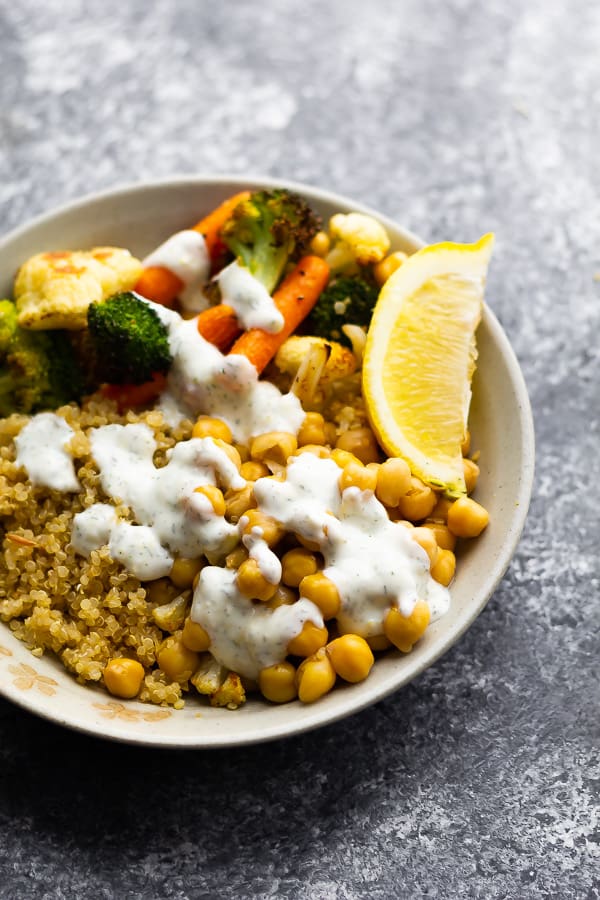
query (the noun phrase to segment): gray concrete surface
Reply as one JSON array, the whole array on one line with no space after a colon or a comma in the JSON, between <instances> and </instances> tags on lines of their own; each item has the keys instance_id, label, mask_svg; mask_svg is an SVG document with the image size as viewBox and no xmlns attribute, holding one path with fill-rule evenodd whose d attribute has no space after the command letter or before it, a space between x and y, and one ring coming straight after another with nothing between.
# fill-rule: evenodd
<instances>
[{"instance_id":1,"label":"gray concrete surface","mask_svg":"<svg viewBox=\"0 0 600 900\"><path fill-rule=\"evenodd\" d=\"M0 896L4 898L381 898L593 898L599 896L598 646L600 498L599 408L600 260L600 7L594 1L389 0L157 2L0 0L0 228L2 232L59 203L116 183L184 172L262 172L301 179L351 195L397 218L428 239L471 240L492 228L499 238L487 295L521 361L535 412L538 447L536 488L527 527L510 571L483 614L456 647L405 691L347 721L290 741L239 751L203 753L155 752L107 744L58 729L0 701Z\"/></svg>"}]
</instances>

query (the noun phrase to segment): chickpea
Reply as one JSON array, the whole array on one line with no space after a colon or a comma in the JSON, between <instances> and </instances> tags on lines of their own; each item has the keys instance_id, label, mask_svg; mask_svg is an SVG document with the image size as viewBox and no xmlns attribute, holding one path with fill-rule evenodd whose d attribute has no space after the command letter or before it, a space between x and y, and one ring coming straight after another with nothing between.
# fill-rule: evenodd
<instances>
[{"instance_id":1,"label":"chickpea","mask_svg":"<svg viewBox=\"0 0 600 900\"><path fill-rule=\"evenodd\" d=\"M152 603L160 606L168 603L173 600L177 593L173 584L168 578L160 578L145 585L146 592L148 600Z\"/></svg>"},{"instance_id":2,"label":"chickpea","mask_svg":"<svg viewBox=\"0 0 600 900\"><path fill-rule=\"evenodd\" d=\"M112 658L107 663L103 673L103 678L106 688L112 695L125 699L131 699L139 693L144 677L144 667L136 660L125 658Z\"/></svg>"},{"instance_id":3,"label":"chickpea","mask_svg":"<svg viewBox=\"0 0 600 900\"><path fill-rule=\"evenodd\" d=\"M454 500L444 496L440 496L428 518L436 522L445 523L447 522L447 517L448 511Z\"/></svg>"},{"instance_id":4,"label":"chickpea","mask_svg":"<svg viewBox=\"0 0 600 900\"><path fill-rule=\"evenodd\" d=\"M195 576L200 572L203 567L203 560L199 558L195 559L190 559L182 557L177 557L174 561L169 577L172 582L177 588L186 589L191 587Z\"/></svg>"},{"instance_id":5,"label":"chickpea","mask_svg":"<svg viewBox=\"0 0 600 900\"><path fill-rule=\"evenodd\" d=\"M472 460L465 458L463 461L463 472L467 494L471 494L476 486L480 471L479 466Z\"/></svg>"},{"instance_id":6,"label":"chickpea","mask_svg":"<svg viewBox=\"0 0 600 900\"><path fill-rule=\"evenodd\" d=\"M350 429L339 436L336 443L336 447L353 453L359 460L365 464L379 461L380 454L378 445L371 428L362 428Z\"/></svg>"},{"instance_id":7,"label":"chickpea","mask_svg":"<svg viewBox=\"0 0 600 900\"><path fill-rule=\"evenodd\" d=\"M238 451L235 447L221 439L215 437L214 441L215 445L224 452L239 471L242 463L240 455Z\"/></svg>"},{"instance_id":8,"label":"chickpea","mask_svg":"<svg viewBox=\"0 0 600 900\"><path fill-rule=\"evenodd\" d=\"M250 448L251 457L255 460L273 462L285 467L289 457L295 452L298 446L296 436L291 433L274 431L257 436L252 441Z\"/></svg>"},{"instance_id":9,"label":"chickpea","mask_svg":"<svg viewBox=\"0 0 600 900\"><path fill-rule=\"evenodd\" d=\"M285 703L293 700L297 696L296 675L296 671L293 665L289 662L285 661L262 669L259 675L258 683L260 690L264 697L272 702L279 703Z\"/></svg>"},{"instance_id":10,"label":"chickpea","mask_svg":"<svg viewBox=\"0 0 600 900\"><path fill-rule=\"evenodd\" d=\"M439 583L447 587L454 577L456 566L456 559L454 554L451 550L440 548L437 559L431 570L432 577Z\"/></svg>"},{"instance_id":11,"label":"chickpea","mask_svg":"<svg viewBox=\"0 0 600 900\"><path fill-rule=\"evenodd\" d=\"M282 564L282 580L285 585L292 587L298 587L305 576L311 575L317 572L318 566L317 556L304 548L296 548L285 553L281 560Z\"/></svg>"},{"instance_id":12,"label":"chickpea","mask_svg":"<svg viewBox=\"0 0 600 900\"><path fill-rule=\"evenodd\" d=\"M390 641L385 634L380 635L374 635L366 638L367 643L372 651L379 652L389 649L392 645Z\"/></svg>"},{"instance_id":13,"label":"chickpea","mask_svg":"<svg viewBox=\"0 0 600 900\"><path fill-rule=\"evenodd\" d=\"M471 432L467 429L461 445L461 451L464 458L469 455L471 444Z\"/></svg>"},{"instance_id":14,"label":"chickpea","mask_svg":"<svg viewBox=\"0 0 600 900\"><path fill-rule=\"evenodd\" d=\"M412 521L419 521L427 518L431 513L437 502L437 496L433 490L419 479L413 476L411 479L411 485L408 492L399 500L398 508L402 516Z\"/></svg>"},{"instance_id":15,"label":"chickpea","mask_svg":"<svg viewBox=\"0 0 600 900\"><path fill-rule=\"evenodd\" d=\"M302 662L298 669L296 677L298 690L298 696L301 702L308 703L315 701L330 691L336 683L336 672L323 646L312 656Z\"/></svg>"},{"instance_id":16,"label":"chickpea","mask_svg":"<svg viewBox=\"0 0 600 900\"><path fill-rule=\"evenodd\" d=\"M243 488L239 490L235 490L231 489L226 492L225 496L226 514L233 523L235 523L252 508L256 508L257 504L255 499L252 485L248 484Z\"/></svg>"},{"instance_id":17,"label":"chickpea","mask_svg":"<svg viewBox=\"0 0 600 900\"><path fill-rule=\"evenodd\" d=\"M306 444L298 448L298 449L294 455L297 456L309 452L321 459L330 458L331 452L328 447L317 444Z\"/></svg>"},{"instance_id":18,"label":"chickpea","mask_svg":"<svg viewBox=\"0 0 600 900\"><path fill-rule=\"evenodd\" d=\"M339 448L334 448L330 455L333 460L340 468L344 469L349 463L353 463L362 467L363 464L353 453Z\"/></svg>"},{"instance_id":19,"label":"chickpea","mask_svg":"<svg viewBox=\"0 0 600 900\"><path fill-rule=\"evenodd\" d=\"M240 470L240 474L245 480L253 482L263 477L268 477L271 473L267 466L262 462L250 460L242 463Z\"/></svg>"},{"instance_id":20,"label":"chickpea","mask_svg":"<svg viewBox=\"0 0 600 900\"><path fill-rule=\"evenodd\" d=\"M292 605L298 598L297 593L288 587L282 584L279 584L272 598L265 604L271 609L276 609L283 605Z\"/></svg>"},{"instance_id":21,"label":"chickpea","mask_svg":"<svg viewBox=\"0 0 600 900\"><path fill-rule=\"evenodd\" d=\"M320 546L316 541L311 541L296 533L295 536L301 546L308 550L312 552L320 552Z\"/></svg>"},{"instance_id":22,"label":"chickpea","mask_svg":"<svg viewBox=\"0 0 600 900\"><path fill-rule=\"evenodd\" d=\"M182 641L186 648L192 651L199 652L206 652L211 644L210 637L204 628L200 624L195 622L188 616L184 623L182 634Z\"/></svg>"},{"instance_id":23,"label":"chickpea","mask_svg":"<svg viewBox=\"0 0 600 900\"><path fill-rule=\"evenodd\" d=\"M238 589L245 597L265 602L271 599L274 595L278 586L269 582L262 573L256 560L252 558L249 558L242 563L238 570L236 581Z\"/></svg>"},{"instance_id":24,"label":"chickpea","mask_svg":"<svg viewBox=\"0 0 600 900\"><path fill-rule=\"evenodd\" d=\"M300 596L312 601L319 609L325 620L333 618L339 613L341 601L337 586L326 576L321 572L317 572L305 576L300 583Z\"/></svg>"},{"instance_id":25,"label":"chickpea","mask_svg":"<svg viewBox=\"0 0 600 900\"><path fill-rule=\"evenodd\" d=\"M226 506L223 494L220 489L215 486L210 484L202 485L194 489L194 493L200 494L206 497L210 503L213 509L213 512L218 516L224 516L226 510Z\"/></svg>"},{"instance_id":26,"label":"chickpea","mask_svg":"<svg viewBox=\"0 0 600 900\"><path fill-rule=\"evenodd\" d=\"M324 257L326 256L330 248L330 238L326 231L320 230L315 234L310 243L311 252L317 256Z\"/></svg>"},{"instance_id":27,"label":"chickpea","mask_svg":"<svg viewBox=\"0 0 600 900\"><path fill-rule=\"evenodd\" d=\"M326 439L325 443L331 447L335 445L337 438L337 428L333 422L325 422L324 430Z\"/></svg>"},{"instance_id":28,"label":"chickpea","mask_svg":"<svg viewBox=\"0 0 600 900\"><path fill-rule=\"evenodd\" d=\"M376 496L383 504L389 507L394 507L398 506L400 499L407 493L411 486L411 476L409 464L402 458L388 458L379 468L377 475Z\"/></svg>"},{"instance_id":29,"label":"chickpea","mask_svg":"<svg viewBox=\"0 0 600 900\"><path fill-rule=\"evenodd\" d=\"M328 637L328 632L326 627L320 627L315 625L311 620L305 621L301 631L293 638L288 643L287 650L290 655L304 657L310 656L326 644Z\"/></svg>"},{"instance_id":30,"label":"chickpea","mask_svg":"<svg viewBox=\"0 0 600 900\"><path fill-rule=\"evenodd\" d=\"M302 446L308 444L324 445L326 443L325 426L325 421L323 416L317 412L308 412L298 434L298 446Z\"/></svg>"},{"instance_id":31,"label":"chickpea","mask_svg":"<svg viewBox=\"0 0 600 900\"><path fill-rule=\"evenodd\" d=\"M251 509L246 512L244 516L243 529L244 534L251 534L254 528L260 528L263 540L271 547L280 540L283 534L283 529L276 520L257 509Z\"/></svg>"},{"instance_id":32,"label":"chickpea","mask_svg":"<svg viewBox=\"0 0 600 900\"><path fill-rule=\"evenodd\" d=\"M348 633L327 644L326 650L337 675L349 682L356 683L366 679L374 663L373 653L366 640L359 635Z\"/></svg>"},{"instance_id":33,"label":"chickpea","mask_svg":"<svg viewBox=\"0 0 600 900\"><path fill-rule=\"evenodd\" d=\"M198 667L200 659L199 654L186 646L183 641L181 633L166 639L157 652L157 663L164 673L173 681L180 683L187 682Z\"/></svg>"},{"instance_id":34,"label":"chickpea","mask_svg":"<svg viewBox=\"0 0 600 900\"><path fill-rule=\"evenodd\" d=\"M235 450L236 450L240 457L242 464L250 460L250 453L249 449L246 445L238 444L237 443L233 445Z\"/></svg>"},{"instance_id":35,"label":"chickpea","mask_svg":"<svg viewBox=\"0 0 600 900\"><path fill-rule=\"evenodd\" d=\"M385 257L373 266L373 274L378 285L382 286L388 279L403 263L409 256L402 251L395 251Z\"/></svg>"},{"instance_id":36,"label":"chickpea","mask_svg":"<svg viewBox=\"0 0 600 900\"><path fill-rule=\"evenodd\" d=\"M429 529L422 527L415 527L410 531L410 535L425 551L429 559L430 567L434 565L438 555L439 550L434 533Z\"/></svg>"},{"instance_id":37,"label":"chickpea","mask_svg":"<svg viewBox=\"0 0 600 900\"><path fill-rule=\"evenodd\" d=\"M430 611L428 605L424 601L418 600L410 616L406 617L396 607L392 607L387 614L384 623L385 634L394 645L403 652L408 653L424 633L430 621Z\"/></svg>"},{"instance_id":38,"label":"chickpea","mask_svg":"<svg viewBox=\"0 0 600 900\"><path fill-rule=\"evenodd\" d=\"M201 438L210 437L219 439L231 445L233 439L231 431L228 425L220 419L209 416L199 416L194 425L192 431L192 438Z\"/></svg>"},{"instance_id":39,"label":"chickpea","mask_svg":"<svg viewBox=\"0 0 600 900\"><path fill-rule=\"evenodd\" d=\"M450 508L448 514L448 526L451 532L458 537L467 538L477 537L485 528L489 521L489 515L485 508L468 497L461 497L454 502Z\"/></svg>"},{"instance_id":40,"label":"chickpea","mask_svg":"<svg viewBox=\"0 0 600 900\"><path fill-rule=\"evenodd\" d=\"M248 552L244 545L237 545L225 558L225 567L229 569L238 569L244 561L248 559Z\"/></svg>"},{"instance_id":41,"label":"chickpea","mask_svg":"<svg viewBox=\"0 0 600 900\"><path fill-rule=\"evenodd\" d=\"M431 530L435 536L435 538L439 548L454 551L456 544L456 537L453 535L445 524L438 522L433 522L427 521L423 527Z\"/></svg>"},{"instance_id":42,"label":"chickpea","mask_svg":"<svg viewBox=\"0 0 600 900\"><path fill-rule=\"evenodd\" d=\"M339 480L340 491L344 491L347 487L356 487L363 491L368 490L375 491L377 480L377 472L365 466L350 462L344 467Z\"/></svg>"}]
</instances>

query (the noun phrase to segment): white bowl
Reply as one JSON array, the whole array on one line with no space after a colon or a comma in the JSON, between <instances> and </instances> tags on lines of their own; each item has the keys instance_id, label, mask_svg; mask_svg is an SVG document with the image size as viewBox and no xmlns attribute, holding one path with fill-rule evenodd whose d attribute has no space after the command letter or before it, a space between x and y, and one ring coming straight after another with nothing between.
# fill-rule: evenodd
<instances>
[{"instance_id":1,"label":"white bowl","mask_svg":"<svg viewBox=\"0 0 600 900\"><path fill-rule=\"evenodd\" d=\"M529 400L520 368L503 330L487 307L478 332L479 362L473 388L473 401L470 420L474 447L481 449L481 472L476 497L490 511L491 523L482 536L460 552L450 611L428 629L425 636L408 656L392 650L379 659L365 683L340 686L312 706L293 702L279 707L254 698L236 712L211 708L190 696L183 711L173 711L131 701L117 701L99 688L80 686L50 654L38 660L0 622L0 694L29 710L54 722L98 736L138 744L179 747L212 747L247 744L288 736L338 720L374 703L406 684L450 648L480 613L508 567L524 524L531 493L534 462L534 436ZM303 194L325 218L337 211L358 210L376 215L388 229L395 249L413 251L423 245L421 240L389 219L344 197L300 184L260 178L221 177L185 177L125 187L89 197L37 219L0 240L0 296L11 295L13 276L22 262L36 252L108 244L124 246L140 257L175 231L188 227L225 198L243 188L287 186Z\"/></svg>"}]
</instances>

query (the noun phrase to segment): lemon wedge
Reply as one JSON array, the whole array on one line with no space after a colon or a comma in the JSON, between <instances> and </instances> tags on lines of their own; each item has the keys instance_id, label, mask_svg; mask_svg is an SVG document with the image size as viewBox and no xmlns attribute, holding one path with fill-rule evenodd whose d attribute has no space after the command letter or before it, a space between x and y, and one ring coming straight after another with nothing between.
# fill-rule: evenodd
<instances>
[{"instance_id":1,"label":"lemon wedge","mask_svg":"<svg viewBox=\"0 0 600 900\"><path fill-rule=\"evenodd\" d=\"M363 393L371 425L381 445L389 456L401 456L408 462L414 475L452 497L465 494L461 447L466 431L471 395L471 381L477 358L475 334L482 312L485 280L495 238L488 233L474 244L442 243L425 247L410 257L385 281L374 310L366 342L363 367Z\"/></svg>"}]
</instances>

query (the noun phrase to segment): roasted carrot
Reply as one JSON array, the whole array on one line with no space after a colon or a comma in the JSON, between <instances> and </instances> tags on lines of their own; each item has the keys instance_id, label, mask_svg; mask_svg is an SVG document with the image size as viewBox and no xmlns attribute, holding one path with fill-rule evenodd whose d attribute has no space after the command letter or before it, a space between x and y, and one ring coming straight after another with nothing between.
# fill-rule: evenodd
<instances>
[{"instance_id":1,"label":"roasted carrot","mask_svg":"<svg viewBox=\"0 0 600 900\"><path fill-rule=\"evenodd\" d=\"M184 286L180 278L165 267L151 266L143 270L135 286L135 291L142 296L154 302L171 308L175 300Z\"/></svg>"},{"instance_id":2,"label":"roasted carrot","mask_svg":"<svg viewBox=\"0 0 600 900\"><path fill-rule=\"evenodd\" d=\"M250 191L242 191L225 200L223 203L197 223L192 229L201 233L204 237L209 254L212 260L218 257L223 251L225 247L220 238L220 233L221 229L227 220L230 219L235 208L239 203L247 199L251 193Z\"/></svg>"},{"instance_id":3,"label":"roasted carrot","mask_svg":"<svg viewBox=\"0 0 600 900\"><path fill-rule=\"evenodd\" d=\"M102 387L101 392L105 397L116 401L119 411L123 412L133 407L146 405L156 399L166 386L166 378L162 373L156 373L151 380L138 385L126 384L121 385L113 384L107 384Z\"/></svg>"},{"instance_id":4,"label":"roasted carrot","mask_svg":"<svg viewBox=\"0 0 600 900\"><path fill-rule=\"evenodd\" d=\"M329 267L323 258L310 255L302 258L292 271L275 291L273 299L284 319L284 327L279 333L271 334L257 328L250 329L240 336L231 348L230 353L245 355L253 364L260 374L284 341L310 312L327 283L329 275Z\"/></svg>"},{"instance_id":5,"label":"roasted carrot","mask_svg":"<svg viewBox=\"0 0 600 900\"><path fill-rule=\"evenodd\" d=\"M223 352L227 350L242 331L238 323L237 317L233 308L225 304L220 304L209 308L201 313L196 320L199 333Z\"/></svg>"},{"instance_id":6,"label":"roasted carrot","mask_svg":"<svg viewBox=\"0 0 600 900\"><path fill-rule=\"evenodd\" d=\"M135 291L148 299L166 306L171 307L184 286L180 278L168 269L160 266L151 266L143 270L135 286ZM198 222L192 229L203 235L210 257L213 263L221 258L225 248L220 238L220 231L225 222L230 218L235 207L243 200L250 196L250 191L243 191L227 199L219 206Z\"/></svg>"}]
</instances>

